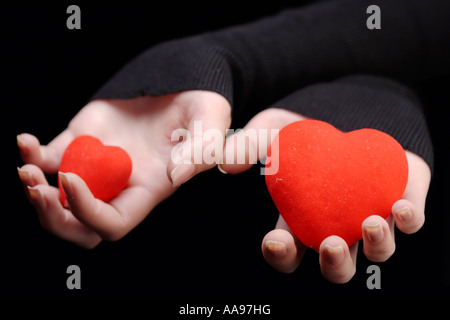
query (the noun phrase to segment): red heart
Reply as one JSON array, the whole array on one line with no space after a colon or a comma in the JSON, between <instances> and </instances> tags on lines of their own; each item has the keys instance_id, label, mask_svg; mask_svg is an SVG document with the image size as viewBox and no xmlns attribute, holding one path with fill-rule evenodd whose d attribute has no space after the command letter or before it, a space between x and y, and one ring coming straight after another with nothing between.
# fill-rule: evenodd
<instances>
[{"instance_id":1,"label":"red heart","mask_svg":"<svg viewBox=\"0 0 450 320\"><path fill-rule=\"evenodd\" d=\"M327 236L334 235L342 237L350 247L362 237L361 225L364 219L371 215L379 215L386 218L390 215L394 202L402 198L408 178L408 165L405 153L401 145L393 138L387 134L373 129L362 129L345 133L325 122L314 120L305 120L290 124L281 130L269 149L270 165L279 168L277 173L265 176L268 189L277 208L291 229L303 244L318 251L321 243Z\"/></svg>"},{"instance_id":2,"label":"red heart","mask_svg":"<svg viewBox=\"0 0 450 320\"><path fill-rule=\"evenodd\" d=\"M60 172L71 172L76 174L84 180L92 193L94 197L106 202L113 198L127 185L132 169L132 163L130 158L126 151L119 147L111 146L104 146L100 140L92 136L84 135L75 138L65 151L59 169ZM58 183L60 191L61 202L65 205L65 194L58 178Z\"/></svg>"}]
</instances>

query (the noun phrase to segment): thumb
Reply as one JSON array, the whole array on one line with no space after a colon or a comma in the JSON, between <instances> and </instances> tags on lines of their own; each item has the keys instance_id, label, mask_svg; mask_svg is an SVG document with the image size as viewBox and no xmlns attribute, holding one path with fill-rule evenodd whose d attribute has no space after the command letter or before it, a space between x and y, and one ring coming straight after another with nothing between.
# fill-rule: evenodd
<instances>
[{"instance_id":1,"label":"thumb","mask_svg":"<svg viewBox=\"0 0 450 320\"><path fill-rule=\"evenodd\" d=\"M229 128L230 121L229 117L218 112L208 114L202 118L190 121L189 125L185 128L180 128L173 131L171 137L171 141L177 142L171 150L171 156L167 166L167 176L174 186L179 186L187 181L198 173L212 168L223 161L223 154L226 130Z\"/></svg>"},{"instance_id":2,"label":"thumb","mask_svg":"<svg viewBox=\"0 0 450 320\"><path fill-rule=\"evenodd\" d=\"M271 143L276 136L280 129L295 121L306 120L307 118L299 114L283 109L269 108L257 114L248 122L244 128L231 135L226 139L224 153L224 163L219 165L220 170L226 173L234 174L238 174L247 170L259 160L263 159L266 155Z\"/></svg>"}]
</instances>

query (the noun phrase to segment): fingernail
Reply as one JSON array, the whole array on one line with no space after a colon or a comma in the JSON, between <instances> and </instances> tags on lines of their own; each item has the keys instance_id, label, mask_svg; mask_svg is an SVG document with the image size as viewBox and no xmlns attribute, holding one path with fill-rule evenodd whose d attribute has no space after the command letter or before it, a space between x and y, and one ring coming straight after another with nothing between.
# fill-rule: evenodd
<instances>
[{"instance_id":1,"label":"fingernail","mask_svg":"<svg viewBox=\"0 0 450 320\"><path fill-rule=\"evenodd\" d=\"M195 166L192 164L179 164L171 171L170 175L172 182L173 186L179 186L184 183L186 182L194 175L195 171Z\"/></svg>"},{"instance_id":2,"label":"fingernail","mask_svg":"<svg viewBox=\"0 0 450 320\"><path fill-rule=\"evenodd\" d=\"M404 208L403 208L396 210L396 214L398 218L402 221L406 221L410 219L412 217L412 213L410 208L406 207Z\"/></svg>"},{"instance_id":3,"label":"fingernail","mask_svg":"<svg viewBox=\"0 0 450 320\"><path fill-rule=\"evenodd\" d=\"M286 255L287 251L286 245L282 242L272 240L268 240L265 244L266 249L273 255L280 258L284 257Z\"/></svg>"},{"instance_id":4,"label":"fingernail","mask_svg":"<svg viewBox=\"0 0 450 320\"><path fill-rule=\"evenodd\" d=\"M22 154L23 155L21 156L26 155L27 151L26 147L26 143L21 139L20 135L17 135L16 139L17 145L19 149Z\"/></svg>"},{"instance_id":5,"label":"fingernail","mask_svg":"<svg viewBox=\"0 0 450 320\"><path fill-rule=\"evenodd\" d=\"M217 166L217 167L220 172L224 174L229 174L227 172L222 169L220 165Z\"/></svg>"},{"instance_id":6,"label":"fingernail","mask_svg":"<svg viewBox=\"0 0 450 320\"><path fill-rule=\"evenodd\" d=\"M27 186L28 191L30 198L34 201L39 201L43 198L43 194L41 190L39 190L39 188Z\"/></svg>"},{"instance_id":7,"label":"fingernail","mask_svg":"<svg viewBox=\"0 0 450 320\"><path fill-rule=\"evenodd\" d=\"M26 143L21 139L20 135L17 135L16 138L17 144L19 148L25 147L26 145Z\"/></svg>"},{"instance_id":8,"label":"fingernail","mask_svg":"<svg viewBox=\"0 0 450 320\"><path fill-rule=\"evenodd\" d=\"M30 180L31 174L27 171L24 170L18 167L17 166L17 170L20 180L25 183L26 183Z\"/></svg>"},{"instance_id":9,"label":"fingernail","mask_svg":"<svg viewBox=\"0 0 450 320\"><path fill-rule=\"evenodd\" d=\"M338 265L343 262L344 258L344 250L342 246L331 246L327 244L323 253L324 253L324 257L328 264L333 265Z\"/></svg>"},{"instance_id":10,"label":"fingernail","mask_svg":"<svg viewBox=\"0 0 450 320\"><path fill-rule=\"evenodd\" d=\"M61 184L63 190L66 195L66 199L69 198L69 199L73 197L73 190L72 185L69 179L66 174L62 172L58 172L58 177Z\"/></svg>"},{"instance_id":11,"label":"fingernail","mask_svg":"<svg viewBox=\"0 0 450 320\"><path fill-rule=\"evenodd\" d=\"M374 225L366 225L364 229L365 232L367 237L368 237L369 241L376 243L381 242L384 236L382 228L380 223L378 223Z\"/></svg>"}]
</instances>

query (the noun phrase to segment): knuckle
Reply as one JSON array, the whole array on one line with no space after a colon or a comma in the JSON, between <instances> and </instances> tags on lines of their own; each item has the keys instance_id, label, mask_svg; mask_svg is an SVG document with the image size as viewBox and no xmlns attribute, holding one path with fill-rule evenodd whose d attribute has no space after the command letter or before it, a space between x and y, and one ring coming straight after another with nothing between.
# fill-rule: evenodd
<instances>
[{"instance_id":1,"label":"knuckle","mask_svg":"<svg viewBox=\"0 0 450 320\"><path fill-rule=\"evenodd\" d=\"M107 241L114 242L119 240L123 238L127 233L123 228L119 228L121 229L107 230L101 234L102 239L106 240Z\"/></svg>"},{"instance_id":2,"label":"knuckle","mask_svg":"<svg viewBox=\"0 0 450 320\"><path fill-rule=\"evenodd\" d=\"M379 263L387 261L394 253L395 251L395 243L387 245L386 245L374 248L372 248L364 247L364 253L367 259L373 262L377 262Z\"/></svg>"},{"instance_id":3,"label":"knuckle","mask_svg":"<svg viewBox=\"0 0 450 320\"><path fill-rule=\"evenodd\" d=\"M86 242L78 243L78 245L84 249L91 250L97 247L98 245L101 241L90 241Z\"/></svg>"},{"instance_id":4,"label":"knuckle","mask_svg":"<svg viewBox=\"0 0 450 320\"><path fill-rule=\"evenodd\" d=\"M333 272L325 276L330 282L338 284L344 284L350 281L353 277L356 272L356 267L352 267L351 269L342 269L336 270Z\"/></svg>"}]
</instances>

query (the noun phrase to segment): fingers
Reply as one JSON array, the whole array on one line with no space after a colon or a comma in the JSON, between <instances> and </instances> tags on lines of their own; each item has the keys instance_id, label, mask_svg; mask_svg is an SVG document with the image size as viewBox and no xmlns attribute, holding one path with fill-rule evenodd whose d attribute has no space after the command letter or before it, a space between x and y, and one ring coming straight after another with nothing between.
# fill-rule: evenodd
<instances>
[{"instance_id":1,"label":"fingers","mask_svg":"<svg viewBox=\"0 0 450 320\"><path fill-rule=\"evenodd\" d=\"M394 204L392 210L398 228L403 232L407 234L411 234L416 232L424 225L425 219L424 211L417 206L412 202L405 199L401 199Z\"/></svg>"},{"instance_id":2,"label":"fingers","mask_svg":"<svg viewBox=\"0 0 450 320\"><path fill-rule=\"evenodd\" d=\"M357 243L349 248L346 242L341 238L337 236L330 236L323 241L319 249L319 261L322 274L325 278L331 282L340 284L348 282L354 275L356 271L356 260L358 243Z\"/></svg>"},{"instance_id":3,"label":"fingers","mask_svg":"<svg viewBox=\"0 0 450 320\"><path fill-rule=\"evenodd\" d=\"M281 272L289 273L294 271L297 268L306 249L291 232L289 228L281 216L280 216L275 229L268 233L264 238L262 242L262 250L264 258L272 267ZM349 248L346 243L342 238L335 236L330 236L322 242L319 252L320 255L319 260L323 276L330 281L336 283L346 283L352 278L356 271L356 260L358 243ZM369 260L376 262L382 262L386 260L393 254L395 250L393 217L390 217L386 220L379 216L371 216L364 221L362 227L363 231L364 249L364 253Z\"/></svg>"},{"instance_id":4,"label":"fingers","mask_svg":"<svg viewBox=\"0 0 450 320\"><path fill-rule=\"evenodd\" d=\"M287 110L270 108L261 112L251 119L243 129L229 136L226 140L223 163L219 165L219 169L226 173L237 174L249 169L258 160L264 158L271 143L280 129L292 122L306 119L306 118ZM307 248L294 236L280 214L275 230L270 231L264 238L262 242L262 252L265 259L272 267L281 272L289 273L294 271L298 266Z\"/></svg>"},{"instance_id":5,"label":"fingers","mask_svg":"<svg viewBox=\"0 0 450 320\"><path fill-rule=\"evenodd\" d=\"M70 210L65 209L60 202L59 189L48 185L43 172L36 164L27 164L18 169L18 174L24 185L28 199L36 208L40 221L44 228L61 238L71 241L85 248L94 248L102 239L113 240L120 239L141 221L161 199L156 199L156 195L150 195L144 187L135 186L123 190L120 195L108 204L94 198L84 181L76 175L71 173L60 173L59 177L69 205ZM19 146L25 155L25 159L39 164L48 170L48 156L41 156L51 148L58 149L58 145L65 142L61 139L55 139L48 149L39 145L37 139L30 135L25 134L23 139L25 146Z\"/></svg>"},{"instance_id":6,"label":"fingers","mask_svg":"<svg viewBox=\"0 0 450 320\"><path fill-rule=\"evenodd\" d=\"M393 205L392 210L397 227L403 232L409 234L417 232L423 225L425 220L425 204L431 178L431 173L430 169L424 160L413 153L406 151L409 169L408 182L402 199L398 201Z\"/></svg>"},{"instance_id":7,"label":"fingers","mask_svg":"<svg viewBox=\"0 0 450 320\"><path fill-rule=\"evenodd\" d=\"M244 128L229 136L226 140L224 154L224 163L219 165L220 169L224 172L232 174L237 174L247 170L254 164L266 156L268 148L280 129L293 122L307 119L304 117L291 111L280 109L270 108L259 113L249 121Z\"/></svg>"},{"instance_id":8,"label":"fingers","mask_svg":"<svg viewBox=\"0 0 450 320\"><path fill-rule=\"evenodd\" d=\"M135 186L124 189L119 195L108 203L99 200L94 197L86 184L80 177L73 173L63 173L59 172L59 177L62 187L65 193L70 210L75 217L82 223L93 230L104 239L114 241L120 239L144 219L147 215L161 200L156 198L152 195L143 187Z\"/></svg>"},{"instance_id":9,"label":"fingers","mask_svg":"<svg viewBox=\"0 0 450 320\"><path fill-rule=\"evenodd\" d=\"M38 139L33 135L26 133L21 134L17 136L17 145L18 145L22 160L26 163L33 164L41 168L45 172L51 174L57 172L65 149L73 138L72 134L66 130L59 135L46 146L41 145Z\"/></svg>"},{"instance_id":10,"label":"fingers","mask_svg":"<svg viewBox=\"0 0 450 320\"><path fill-rule=\"evenodd\" d=\"M364 253L369 260L376 262L382 262L387 260L395 251L394 229L394 219L396 225L402 232L410 234L416 232L423 226L425 219L425 203L431 177L431 172L428 166L424 160L418 156L406 150L409 169L408 182L402 199L395 202L392 208L392 215L385 220L378 216L372 216L367 218L362 225L362 231L364 243Z\"/></svg>"},{"instance_id":11,"label":"fingers","mask_svg":"<svg viewBox=\"0 0 450 320\"><path fill-rule=\"evenodd\" d=\"M227 100L220 95L212 92L198 94L195 106L189 106L187 116L188 120L185 124L185 128L175 129L171 136L171 141L178 142L174 146L171 153L171 158L167 166L167 176L174 186L179 186L187 181L196 174L209 169L222 161L222 157L226 131L229 127L231 120L231 108Z\"/></svg>"},{"instance_id":12,"label":"fingers","mask_svg":"<svg viewBox=\"0 0 450 320\"><path fill-rule=\"evenodd\" d=\"M265 259L272 267L279 271L287 273L293 272L297 268L300 263L306 248L291 232L285 221L280 215L275 229L268 233L264 238L262 242L262 252ZM334 283L346 283L353 277L356 271L356 260L358 243L349 248L346 243L342 238L335 236L330 236L323 241L319 250L319 262L323 276L328 280Z\"/></svg>"},{"instance_id":13,"label":"fingers","mask_svg":"<svg viewBox=\"0 0 450 320\"><path fill-rule=\"evenodd\" d=\"M276 227L265 236L262 242L262 252L265 259L272 267L281 272L287 273L291 273L297 268L306 249L306 247L302 244L297 239L291 232L291 231L280 214Z\"/></svg>"},{"instance_id":14,"label":"fingers","mask_svg":"<svg viewBox=\"0 0 450 320\"><path fill-rule=\"evenodd\" d=\"M63 239L73 242L82 247L87 248L92 248L99 244L102 239L96 233L81 223L73 216L69 210L63 208L59 198L59 189L49 186L42 171L37 166L28 164L18 169L19 176L25 188L29 200L35 207L40 221L43 227L50 232Z\"/></svg>"},{"instance_id":15,"label":"fingers","mask_svg":"<svg viewBox=\"0 0 450 320\"><path fill-rule=\"evenodd\" d=\"M363 245L363 250L366 257L373 262L384 262L395 252L394 227L394 220L391 214L386 220L379 216L374 215L365 219L362 225Z\"/></svg>"}]
</instances>

